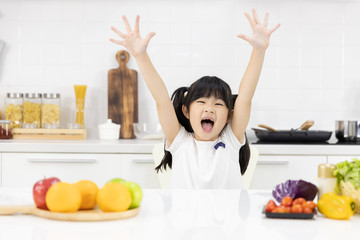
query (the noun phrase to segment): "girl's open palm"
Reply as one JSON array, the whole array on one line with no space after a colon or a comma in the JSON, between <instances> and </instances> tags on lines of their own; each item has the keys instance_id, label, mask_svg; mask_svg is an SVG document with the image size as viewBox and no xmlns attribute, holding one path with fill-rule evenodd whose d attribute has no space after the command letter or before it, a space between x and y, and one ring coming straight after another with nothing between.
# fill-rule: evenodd
<instances>
[{"instance_id":1,"label":"girl's open palm","mask_svg":"<svg viewBox=\"0 0 360 240\"><path fill-rule=\"evenodd\" d=\"M136 21L135 25L134 30L132 30L126 17L127 16L122 16L127 32L127 34L125 34L120 31L114 27L112 25L111 30L115 32L122 40L118 40L110 38L110 41L117 44L124 46L134 57L136 57L146 52L147 47L151 38L156 34L153 32L149 33L145 38L141 38L139 31L139 21L140 17L136 15Z\"/></svg>"},{"instance_id":2,"label":"girl's open palm","mask_svg":"<svg viewBox=\"0 0 360 240\"><path fill-rule=\"evenodd\" d=\"M248 13L244 13L249 22L251 26L253 32L251 36L249 36L242 34L237 35L238 37L243 39L250 43L254 48L266 49L268 47L271 34L281 25L279 24L278 24L274 27L270 29L267 28L269 15L268 13L265 14L265 18L263 23L261 23L257 15L256 11L253 8L252 11L253 19Z\"/></svg>"}]
</instances>

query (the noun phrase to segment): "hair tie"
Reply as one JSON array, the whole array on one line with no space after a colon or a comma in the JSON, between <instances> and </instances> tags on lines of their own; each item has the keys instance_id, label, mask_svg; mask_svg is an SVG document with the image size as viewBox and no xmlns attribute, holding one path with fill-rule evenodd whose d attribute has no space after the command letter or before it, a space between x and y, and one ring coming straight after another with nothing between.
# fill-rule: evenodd
<instances>
[{"instance_id":1,"label":"hair tie","mask_svg":"<svg viewBox=\"0 0 360 240\"><path fill-rule=\"evenodd\" d=\"M188 92L187 90L185 93L184 91L184 98L187 96Z\"/></svg>"}]
</instances>

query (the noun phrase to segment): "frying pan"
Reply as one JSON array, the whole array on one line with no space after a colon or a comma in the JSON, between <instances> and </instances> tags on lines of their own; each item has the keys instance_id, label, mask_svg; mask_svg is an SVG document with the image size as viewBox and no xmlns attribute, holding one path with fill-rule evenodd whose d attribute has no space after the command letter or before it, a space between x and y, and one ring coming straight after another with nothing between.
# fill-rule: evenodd
<instances>
[{"instance_id":1,"label":"frying pan","mask_svg":"<svg viewBox=\"0 0 360 240\"><path fill-rule=\"evenodd\" d=\"M302 130L293 130L295 129L288 130L284 130L270 131L261 129L253 128L251 129L255 131L256 138L257 137L260 141L269 142L324 142L330 139L332 132L330 131Z\"/></svg>"},{"instance_id":2,"label":"frying pan","mask_svg":"<svg viewBox=\"0 0 360 240\"><path fill-rule=\"evenodd\" d=\"M322 131L308 130L315 122L311 120L307 120L306 122L302 124L299 128L295 129L287 130L277 130L267 126L263 124L259 124L259 127L263 127L269 130L267 130L252 128L255 132L256 137L261 141L268 142L323 142L329 140L332 134L332 131Z\"/></svg>"}]
</instances>

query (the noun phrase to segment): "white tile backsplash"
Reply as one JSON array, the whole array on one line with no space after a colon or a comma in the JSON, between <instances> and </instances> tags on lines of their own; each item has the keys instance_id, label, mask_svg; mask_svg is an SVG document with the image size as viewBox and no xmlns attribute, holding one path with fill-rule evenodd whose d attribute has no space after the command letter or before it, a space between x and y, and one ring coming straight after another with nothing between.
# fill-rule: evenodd
<instances>
[{"instance_id":1,"label":"white tile backsplash","mask_svg":"<svg viewBox=\"0 0 360 240\"><path fill-rule=\"evenodd\" d=\"M86 99L86 123L92 129L107 119L107 70L119 67L114 55L124 48L109 42L109 37L116 37L110 29L112 25L126 32L120 16L127 15L132 27L136 14L141 15L140 25L141 36L145 37L149 32L156 32L155 37L151 40L148 51L153 63L163 78L170 94L178 87L188 85L204 75L215 75L225 79L236 93L250 57L251 47L243 40L236 37L238 33L251 34L251 29L243 13L250 12L252 7L257 9L261 20L265 12L270 12L269 27L279 22L283 25L273 34L266 56L259 84L253 100L252 113L248 128L255 127L260 123L268 124L276 128L295 128L308 119L316 120L313 129L324 129L333 130L335 119L360 119L360 110L357 104L360 100L360 32L358 28L360 21L360 3L352 0L331 1L319 0L314 1L288 0L239 0L186 0L182 1L172 0L137 1L123 0L79 0L67 1L55 0L51 1L39 0L0 0L0 36L7 44L0 57L0 106L3 110L6 92L60 92L62 96L62 121L73 121L74 107L73 84L88 84ZM139 72L139 121L157 122L156 106ZM128 63L128 68L139 70L132 56Z\"/></svg>"}]
</instances>

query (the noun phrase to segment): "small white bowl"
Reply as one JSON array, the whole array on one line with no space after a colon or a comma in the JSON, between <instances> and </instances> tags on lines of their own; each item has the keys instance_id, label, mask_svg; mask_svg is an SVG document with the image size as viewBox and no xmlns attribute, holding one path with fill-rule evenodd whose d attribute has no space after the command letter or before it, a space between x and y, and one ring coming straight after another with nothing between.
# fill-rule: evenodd
<instances>
[{"instance_id":1,"label":"small white bowl","mask_svg":"<svg viewBox=\"0 0 360 240\"><path fill-rule=\"evenodd\" d=\"M164 137L164 135L160 124L158 123L133 123L133 127L135 136L140 139L149 140L154 140L163 139Z\"/></svg>"},{"instance_id":2,"label":"small white bowl","mask_svg":"<svg viewBox=\"0 0 360 240\"><path fill-rule=\"evenodd\" d=\"M120 124L118 124L112 123L112 120L110 119L109 118L105 124L100 124L98 125L99 131L99 138L102 140L115 140L119 139L120 129Z\"/></svg>"}]
</instances>

